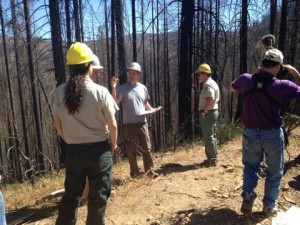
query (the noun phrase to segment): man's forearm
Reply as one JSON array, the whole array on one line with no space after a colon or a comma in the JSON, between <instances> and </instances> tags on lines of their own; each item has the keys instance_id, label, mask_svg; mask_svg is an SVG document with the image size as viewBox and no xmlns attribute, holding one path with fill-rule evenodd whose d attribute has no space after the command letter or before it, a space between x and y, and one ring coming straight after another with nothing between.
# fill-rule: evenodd
<instances>
[{"instance_id":1,"label":"man's forearm","mask_svg":"<svg viewBox=\"0 0 300 225\"><path fill-rule=\"evenodd\" d=\"M111 145L111 149L114 150L117 148L117 137L118 133L117 124L115 117L116 116L113 116L107 119L109 133L109 137Z\"/></svg>"},{"instance_id":2,"label":"man's forearm","mask_svg":"<svg viewBox=\"0 0 300 225\"><path fill-rule=\"evenodd\" d=\"M62 128L61 120L59 118L55 117L54 116L53 122L55 129L56 127L57 132L61 138L65 141L65 138L63 133Z\"/></svg>"},{"instance_id":3,"label":"man's forearm","mask_svg":"<svg viewBox=\"0 0 300 225\"><path fill-rule=\"evenodd\" d=\"M111 94L116 103L118 104L118 101L116 95L116 88L112 87L112 93Z\"/></svg>"}]
</instances>

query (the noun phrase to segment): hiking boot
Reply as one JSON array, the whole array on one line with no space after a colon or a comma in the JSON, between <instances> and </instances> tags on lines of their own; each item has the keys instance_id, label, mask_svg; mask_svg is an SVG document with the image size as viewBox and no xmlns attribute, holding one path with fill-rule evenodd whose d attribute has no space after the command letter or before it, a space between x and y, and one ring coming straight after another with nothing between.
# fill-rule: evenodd
<instances>
[{"instance_id":1,"label":"hiking boot","mask_svg":"<svg viewBox=\"0 0 300 225\"><path fill-rule=\"evenodd\" d=\"M149 170L147 173L148 176L154 179L160 176L159 175L159 174L152 170Z\"/></svg>"},{"instance_id":2,"label":"hiking boot","mask_svg":"<svg viewBox=\"0 0 300 225\"><path fill-rule=\"evenodd\" d=\"M275 207L276 208L271 208L265 205L264 204L263 211L264 215L267 217L271 217L276 215L277 213L277 208Z\"/></svg>"},{"instance_id":3,"label":"hiking boot","mask_svg":"<svg viewBox=\"0 0 300 225\"><path fill-rule=\"evenodd\" d=\"M209 159L205 160L201 163L203 167L216 167L217 165L217 160L215 159Z\"/></svg>"},{"instance_id":4,"label":"hiking boot","mask_svg":"<svg viewBox=\"0 0 300 225\"><path fill-rule=\"evenodd\" d=\"M131 171L130 176L132 178L137 178L141 177L141 172L132 173Z\"/></svg>"},{"instance_id":5,"label":"hiking boot","mask_svg":"<svg viewBox=\"0 0 300 225\"><path fill-rule=\"evenodd\" d=\"M256 198L256 194L255 193L251 193L247 192L248 193L242 193L243 200L241 208L241 212L246 215L250 215L252 214L252 210L255 198Z\"/></svg>"}]
</instances>

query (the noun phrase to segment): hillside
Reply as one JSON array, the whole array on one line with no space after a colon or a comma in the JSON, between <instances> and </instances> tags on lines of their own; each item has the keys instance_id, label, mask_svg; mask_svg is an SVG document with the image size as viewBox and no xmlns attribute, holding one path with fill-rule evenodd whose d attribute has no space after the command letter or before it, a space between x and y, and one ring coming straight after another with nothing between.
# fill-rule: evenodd
<instances>
[{"instance_id":1,"label":"hillside","mask_svg":"<svg viewBox=\"0 0 300 225\"><path fill-rule=\"evenodd\" d=\"M227 225L256 224L267 225L271 224L271 219L265 219L259 212L262 208L261 200L263 193L264 177L260 179L257 190L258 196L254 206L254 213L252 218L246 218L240 214L242 177L241 146L241 136L240 136L219 147L219 162L217 167L209 168L201 168L200 163L205 159L202 144L198 143L193 146L182 147L179 151L155 155L156 170L161 174L157 179L151 179L147 177L132 179L128 177L128 162L122 162L116 165L113 172L114 176L113 189L107 212L107 225L201 225ZM8 215L8 223L24 216L32 215L27 223L19 223L17 224L53 225L57 216L57 205L62 195L50 196L51 191L63 188L63 170L58 175L39 181L34 189L28 185L3 190L7 205ZM300 161L297 157L299 153L299 130L296 130L290 140L290 145L285 153L286 161L286 172L283 179L278 205L279 211L285 211L293 205L300 206ZM79 208L77 225L83 225L86 217L86 205Z\"/></svg>"}]
</instances>

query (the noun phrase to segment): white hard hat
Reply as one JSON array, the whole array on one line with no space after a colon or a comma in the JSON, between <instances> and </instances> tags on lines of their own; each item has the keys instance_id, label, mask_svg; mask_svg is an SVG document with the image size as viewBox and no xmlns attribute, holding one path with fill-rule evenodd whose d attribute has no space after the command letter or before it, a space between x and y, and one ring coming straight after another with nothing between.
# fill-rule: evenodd
<instances>
[{"instance_id":1,"label":"white hard hat","mask_svg":"<svg viewBox=\"0 0 300 225\"><path fill-rule=\"evenodd\" d=\"M141 66L136 62L134 62L130 64L127 68L128 71L129 69L137 71L141 73Z\"/></svg>"},{"instance_id":2,"label":"white hard hat","mask_svg":"<svg viewBox=\"0 0 300 225\"><path fill-rule=\"evenodd\" d=\"M100 64L99 58L94 54L93 55L93 61L92 62L93 68L98 69L103 69L103 68Z\"/></svg>"}]
</instances>

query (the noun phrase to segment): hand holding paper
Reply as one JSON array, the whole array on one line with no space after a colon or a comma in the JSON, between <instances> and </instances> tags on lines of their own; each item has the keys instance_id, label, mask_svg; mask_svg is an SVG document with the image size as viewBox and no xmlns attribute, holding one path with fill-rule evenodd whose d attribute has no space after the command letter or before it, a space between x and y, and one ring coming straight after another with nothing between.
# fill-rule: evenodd
<instances>
[{"instance_id":1,"label":"hand holding paper","mask_svg":"<svg viewBox=\"0 0 300 225\"><path fill-rule=\"evenodd\" d=\"M162 110L162 106L158 106L157 108L153 108L152 110L147 110L138 114L139 116L144 115L146 115L154 113L160 110L161 108Z\"/></svg>"}]
</instances>

